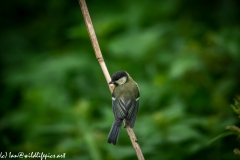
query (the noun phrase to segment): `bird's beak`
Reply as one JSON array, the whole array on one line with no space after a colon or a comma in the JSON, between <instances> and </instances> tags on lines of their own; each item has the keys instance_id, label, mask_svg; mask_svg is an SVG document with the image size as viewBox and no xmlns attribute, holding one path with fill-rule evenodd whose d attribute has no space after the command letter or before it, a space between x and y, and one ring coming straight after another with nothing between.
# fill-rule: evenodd
<instances>
[{"instance_id":1,"label":"bird's beak","mask_svg":"<svg viewBox=\"0 0 240 160\"><path fill-rule=\"evenodd\" d=\"M115 83L111 81L107 84L113 84Z\"/></svg>"}]
</instances>

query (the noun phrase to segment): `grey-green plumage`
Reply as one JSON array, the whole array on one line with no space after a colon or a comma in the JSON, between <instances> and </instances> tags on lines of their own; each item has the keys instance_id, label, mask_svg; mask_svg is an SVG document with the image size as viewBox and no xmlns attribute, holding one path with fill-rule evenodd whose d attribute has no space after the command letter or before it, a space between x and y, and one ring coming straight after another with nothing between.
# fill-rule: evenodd
<instances>
[{"instance_id":1,"label":"grey-green plumage","mask_svg":"<svg viewBox=\"0 0 240 160\"><path fill-rule=\"evenodd\" d=\"M114 116L114 121L111 128L108 138L108 143L112 143L116 145L121 127L123 119L127 120L126 121L126 126L130 126L132 129L134 126L134 122L135 124L136 117L138 110L139 102L139 98L140 94L139 93L139 89L137 84L129 75L126 71L119 71L113 74L110 84L114 84L115 86L114 90L112 94L112 105Z\"/></svg>"}]
</instances>

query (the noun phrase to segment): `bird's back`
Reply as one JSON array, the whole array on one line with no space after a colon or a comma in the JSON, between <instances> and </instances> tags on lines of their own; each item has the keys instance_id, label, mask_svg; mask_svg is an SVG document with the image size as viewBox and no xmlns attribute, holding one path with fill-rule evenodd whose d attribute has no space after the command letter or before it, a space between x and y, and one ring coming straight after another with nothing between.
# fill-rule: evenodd
<instances>
[{"instance_id":1,"label":"bird's back","mask_svg":"<svg viewBox=\"0 0 240 160\"><path fill-rule=\"evenodd\" d=\"M137 83L132 80L133 81L129 81L124 84L120 86L116 86L114 89L114 92L113 93L115 97L118 97L125 100L126 101L138 98L139 96L139 91ZM130 76L129 78L131 78Z\"/></svg>"}]
</instances>

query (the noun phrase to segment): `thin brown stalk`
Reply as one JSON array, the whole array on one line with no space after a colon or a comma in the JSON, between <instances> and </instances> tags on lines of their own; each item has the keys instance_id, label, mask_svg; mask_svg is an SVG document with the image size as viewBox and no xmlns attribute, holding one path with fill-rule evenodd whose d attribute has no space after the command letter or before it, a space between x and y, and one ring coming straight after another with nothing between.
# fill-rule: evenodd
<instances>
[{"instance_id":1,"label":"thin brown stalk","mask_svg":"<svg viewBox=\"0 0 240 160\"><path fill-rule=\"evenodd\" d=\"M85 0L78 0L81 8L82 12L87 28L92 44L97 59L100 65L105 77L107 82L110 82L111 80L108 70L104 61L100 48L93 26L88 10ZM137 156L139 160L144 160L144 156L143 155L140 147L134 132L133 129L127 126L126 129L127 131L133 146L136 152ZM114 88L114 86L113 85L109 85L110 92L112 93Z\"/></svg>"}]
</instances>

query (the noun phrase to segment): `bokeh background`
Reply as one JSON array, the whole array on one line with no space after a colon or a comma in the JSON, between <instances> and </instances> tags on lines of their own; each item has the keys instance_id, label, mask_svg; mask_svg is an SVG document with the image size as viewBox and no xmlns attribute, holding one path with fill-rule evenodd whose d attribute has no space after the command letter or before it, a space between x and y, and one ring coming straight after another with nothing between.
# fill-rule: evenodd
<instances>
[{"instance_id":1,"label":"bokeh background","mask_svg":"<svg viewBox=\"0 0 240 160\"><path fill-rule=\"evenodd\" d=\"M238 160L238 156L234 155L233 149L240 146L237 137L232 135L214 139L216 137L227 132L225 128L229 125L237 125L239 121L230 106L233 102L233 98L240 93L240 0L215 0L211 1L203 0L158 0L138 1L118 0L114 1L106 0L92 0L87 3L103 55L107 66L111 75L118 70L126 70L138 83L141 90L140 106L134 130L146 159L151 160L200 160L204 159L215 160ZM35 151L54 154L66 153L66 159L97 160L123 160L137 159L125 129L121 130L118 146L109 145L106 141L113 119L111 104L111 97L107 84L94 54L78 2L66 0L36 1L22 0L20 1L5 1L1 3L1 20L0 59L1 71L0 88L1 92L0 123L0 146L2 151L17 153L21 151L27 153Z\"/></svg>"}]
</instances>

